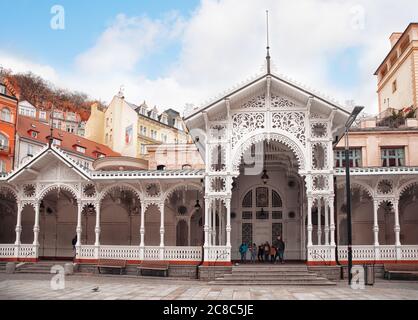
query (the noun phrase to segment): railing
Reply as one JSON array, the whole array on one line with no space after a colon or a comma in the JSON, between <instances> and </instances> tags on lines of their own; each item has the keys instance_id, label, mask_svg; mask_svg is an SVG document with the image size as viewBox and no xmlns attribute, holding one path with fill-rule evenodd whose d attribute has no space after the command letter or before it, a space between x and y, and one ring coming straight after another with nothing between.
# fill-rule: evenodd
<instances>
[{"instance_id":1,"label":"railing","mask_svg":"<svg viewBox=\"0 0 418 320\"><path fill-rule=\"evenodd\" d=\"M100 246L99 255L100 258L111 259L132 260L138 260L139 258L139 246Z\"/></svg>"},{"instance_id":2,"label":"railing","mask_svg":"<svg viewBox=\"0 0 418 320\"><path fill-rule=\"evenodd\" d=\"M227 247L217 246L213 246L215 247L209 247L207 248L208 256L208 261L226 262L230 262L231 260L231 248Z\"/></svg>"},{"instance_id":3,"label":"railing","mask_svg":"<svg viewBox=\"0 0 418 320\"><path fill-rule=\"evenodd\" d=\"M200 247L165 247L164 252L164 260L183 261L197 261L201 260L202 256L202 248Z\"/></svg>"},{"instance_id":4,"label":"railing","mask_svg":"<svg viewBox=\"0 0 418 320\"><path fill-rule=\"evenodd\" d=\"M401 249L401 259L407 261L418 260L418 246L402 246Z\"/></svg>"},{"instance_id":5,"label":"railing","mask_svg":"<svg viewBox=\"0 0 418 320\"><path fill-rule=\"evenodd\" d=\"M78 252L77 257L80 259L94 259L95 257L95 246L91 245L83 245L79 247L79 250L77 247Z\"/></svg>"},{"instance_id":6,"label":"railing","mask_svg":"<svg viewBox=\"0 0 418 320\"><path fill-rule=\"evenodd\" d=\"M160 260L160 250L162 247L157 246L151 247L150 248L149 246L144 248L144 260Z\"/></svg>"},{"instance_id":7,"label":"railing","mask_svg":"<svg viewBox=\"0 0 418 320\"><path fill-rule=\"evenodd\" d=\"M329 246L312 246L314 247L309 247L307 252L308 256L308 261L316 261L327 262L335 260L334 257L334 248Z\"/></svg>"},{"instance_id":8,"label":"railing","mask_svg":"<svg viewBox=\"0 0 418 320\"><path fill-rule=\"evenodd\" d=\"M396 247L392 245L391 246L387 245L383 245L378 247L379 248L380 256L379 260L396 260L397 258L396 251Z\"/></svg>"},{"instance_id":9,"label":"railing","mask_svg":"<svg viewBox=\"0 0 418 320\"><path fill-rule=\"evenodd\" d=\"M19 245L19 252L18 254L19 258L36 258L36 246L32 244L23 244Z\"/></svg>"},{"instance_id":10,"label":"railing","mask_svg":"<svg viewBox=\"0 0 418 320\"><path fill-rule=\"evenodd\" d=\"M3 258L10 258L15 256L15 245L13 244L0 244L0 257Z\"/></svg>"}]
</instances>

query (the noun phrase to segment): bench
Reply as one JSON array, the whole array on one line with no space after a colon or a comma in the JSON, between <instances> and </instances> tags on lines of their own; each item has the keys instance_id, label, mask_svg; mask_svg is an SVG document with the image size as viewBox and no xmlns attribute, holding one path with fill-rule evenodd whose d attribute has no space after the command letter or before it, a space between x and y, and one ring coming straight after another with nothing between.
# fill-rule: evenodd
<instances>
[{"instance_id":1,"label":"bench","mask_svg":"<svg viewBox=\"0 0 418 320\"><path fill-rule=\"evenodd\" d=\"M168 275L169 263L162 261L148 261L140 264L137 268L137 277L139 274L144 275L143 272L144 270L149 271L157 271L157 273L162 273L164 277L167 277Z\"/></svg>"},{"instance_id":2,"label":"bench","mask_svg":"<svg viewBox=\"0 0 418 320\"><path fill-rule=\"evenodd\" d=\"M394 278L403 279L418 279L418 264L385 264L384 267L384 278L390 280Z\"/></svg>"},{"instance_id":3,"label":"bench","mask_svg":"<svg viewBox=\"0 0 418 320\"><path fill-rule=\"evenodd\" d=\"M101 269L119 269L121 275L126 266L126 261L124 260L103 259L99 259L98 262L97 266L99 273L101 273Z\"/></svg>"}]
</instances>

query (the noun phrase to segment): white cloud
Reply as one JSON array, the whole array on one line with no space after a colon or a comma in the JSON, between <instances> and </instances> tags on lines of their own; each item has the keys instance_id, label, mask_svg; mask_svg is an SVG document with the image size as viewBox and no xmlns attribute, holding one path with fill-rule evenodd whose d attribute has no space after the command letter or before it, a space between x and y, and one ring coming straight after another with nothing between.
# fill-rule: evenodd
<instances>
[{"instance_id":1,"label":"white cloud","mask_svg":"<svg viewBox=\"0 0 418 320\"><path fill-rule=\"evenodd\" d=\"M56 72L52 66L31 62L29 58L20 57L16 55L11 55L10 53L2 52L0 49L0 67L13 70L13 72L26 72L30 71L52 82L57 81L58 77Z\"/></svg>"},{"instance_id":2,"label":"white cloud","mask_svg":"<svg viewBox=\"0 0 418 320\"><path fill-rule=\"evenodd\" d=\"M9 63L20 71L24 68L57 79L59 85L85 91L94 97L109 101L123 84L128 101L139 103L145 100L151 105L181 109L187 102L198 103L257 73L264 62L265 50L265 9L270 11L271 54L278 71L338 98L341 102L350 99L367 106L369 112L377 112L376 80L373 73L390 48L388 37L394 31L403 31L410 21L414 21L418 6L418 2L410 0L400 0L394 5L392 0L371 1L307 0L292 1L279 0L203 0L188 20L171 11L159 19L151 19L145 16L131 17L121 14L102 33L92 47L75 58L74 73L62 74L58 78L51 67L22 62L19 66L18 59L8 60L0 55L0 59L5 65ZM343 73L330 78L330 61L349 48L359 49L357 57L358 83L348 87L334 82L334 78L347 76ZM151 77L138 71L143 63L151 63L158 67L160 62L152 57L174 43L181 43L180 56L168 66L159 69L167 70L156 77Z\"/></svg>"}]
</instances>

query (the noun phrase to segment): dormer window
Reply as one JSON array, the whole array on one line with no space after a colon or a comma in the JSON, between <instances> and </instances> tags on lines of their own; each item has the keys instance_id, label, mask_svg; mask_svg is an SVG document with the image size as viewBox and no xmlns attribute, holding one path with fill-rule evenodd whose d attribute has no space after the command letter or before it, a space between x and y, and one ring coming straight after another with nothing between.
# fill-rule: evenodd
<instances>
[{"instance_id":1,"label":"dormer window","mask_svg":"<svg viewBox=\"0 0 418 320\"><path fill-rule=\"evenodd\" d=\"M6 92L6 88L5 85L1 84L0 85L0 94L4 94L5 96Z\"/></svg>"},{"instance_id":2,"label":"dormer window","mask_svg":"<svg viewBox=\"0 0 418 320\"><path fill-rule=\"evenodd\" d=\"M76 146L76 150L77 152L85 154L86 150L86 148L80 146Z\"/></svg>"},{"instance_id":3,"label":"dormer window","mask_svg":"<svg viewBox=\"0 0 418 320\"><path fill-rule=\"evenodd\" d=\"M32 130L30 134L32 138L38 138L38 133L39 132L33 131Z\"/></svg>"},{"instance_id":4,"label":"dormer window","mask_svg":"<svg viewBox=\"0 0 418 320\"><path fill-rule=\"evenodd\" d=\"M164 124L168 125L168 119L167 115L163 114L162 116L161 114L161 122Z\"/></svg>"}]
</instances>

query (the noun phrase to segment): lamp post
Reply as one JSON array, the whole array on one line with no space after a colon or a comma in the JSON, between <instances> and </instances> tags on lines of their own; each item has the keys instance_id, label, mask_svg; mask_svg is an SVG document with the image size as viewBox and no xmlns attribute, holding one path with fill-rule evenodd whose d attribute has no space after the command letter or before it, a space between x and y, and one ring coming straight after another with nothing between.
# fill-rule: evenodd
<instances>
[{"instance_id":1,"label":"lamp post","mask_svg":"<svg viewBox=\"0 0 418 320\"><path fill-rule=\"evenodd\" d=\"M346 191L347 213L347 223L348 245L348 282L351 286L352 276L351 272L352 270L352 232L351 198L350 175L350 168L349 145L349 130L352 125L359 114L365 107L360 106L356 106L353 110L345 125L345 158L346 180Z\"/></svg>"}]
</instances>

